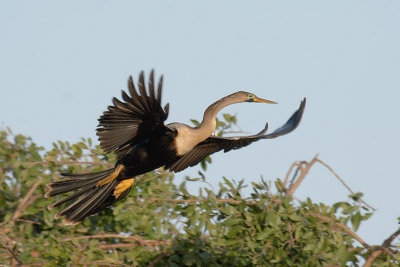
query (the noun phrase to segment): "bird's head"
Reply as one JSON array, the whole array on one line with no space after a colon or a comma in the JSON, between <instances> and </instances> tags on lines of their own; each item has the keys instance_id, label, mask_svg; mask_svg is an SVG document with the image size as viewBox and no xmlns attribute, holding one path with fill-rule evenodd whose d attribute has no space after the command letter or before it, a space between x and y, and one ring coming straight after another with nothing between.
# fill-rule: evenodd
<instances>
[{"instance_id":1,"label":"bird's head","mask_svg":"<svg viewBox=\"0 0 400 267\"><path fill-rule=\"evenodd\" d=\"M260 98L255 95L255 94L247 92L241 91L238 92L234 94L238 95L236 96L242 100L242 102L252 102L265 103L272 104L276 104L278 103L270 100Z\"/></svg>"}]
</instances>

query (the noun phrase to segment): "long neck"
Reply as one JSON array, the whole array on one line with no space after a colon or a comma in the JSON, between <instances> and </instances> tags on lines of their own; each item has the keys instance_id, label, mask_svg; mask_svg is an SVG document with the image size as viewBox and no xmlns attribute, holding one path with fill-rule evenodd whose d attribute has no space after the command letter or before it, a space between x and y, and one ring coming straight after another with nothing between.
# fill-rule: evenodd
<instances>
[{"instance_id":1,"label":"long neck","mask_svg":"<svg viewBox=\"0 0 400 267\"><path fill-rule=\"evenodd\" d=\"M214 131L216 127L216 116L221 109L231 104L239 102L234 98L231 96L233 95L229 95L215 102L208 107L205 111L203 116L203 120L199 126L197 127L197 131L201 132L205 137L206 138L211 135Z\"/></svg>"},{"instance_id":2,"label":"long neck","mask_svg":"<svg viewBox=\"0 0 400 267\"><path fill-rule=\"evenodd\" d=\"M194 146L203 141L211 135L215 129L216 125L216 116L219 111L226 106L235 103L239 102L237 98L232 95L230 95L217 101L208 107L204 113L203 120L199 126L194 128L188 126L178 129L178 135L176 140L175 140L177 152L178 155L183 155L193 149Z\"/></svg>"}]
</instances>

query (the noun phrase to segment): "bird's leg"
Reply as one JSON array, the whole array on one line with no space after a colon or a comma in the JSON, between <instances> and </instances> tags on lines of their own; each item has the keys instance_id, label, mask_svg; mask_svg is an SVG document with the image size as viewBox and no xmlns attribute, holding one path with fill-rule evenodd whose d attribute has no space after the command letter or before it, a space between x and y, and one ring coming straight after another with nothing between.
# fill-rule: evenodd
<instances>
[{"instance_id":1,"label":"bird's leg","mask_svg":"<svg viewBox=\"0 0 400 267\"><path fill-rule=\"evenodd\" d=\"M121 194L131 187L135 180L134 178L129 178L131 179L126 179L121 181L115 188L113 193L115 197L116 198L118 199Z\"/></svg>"},{"instance_id":2,"label":"bird's leg","mask_svg":"<svg viewBox=\"0 0 400 267\"><path fill-rule=\"evenodd\" d=\"M121 164L122 165L118 165L118 166L109 176L102 180L97 183L97 187L105 185L117 178L121 172L125 167L125 166Z\"/></svg>"}]
</instances>

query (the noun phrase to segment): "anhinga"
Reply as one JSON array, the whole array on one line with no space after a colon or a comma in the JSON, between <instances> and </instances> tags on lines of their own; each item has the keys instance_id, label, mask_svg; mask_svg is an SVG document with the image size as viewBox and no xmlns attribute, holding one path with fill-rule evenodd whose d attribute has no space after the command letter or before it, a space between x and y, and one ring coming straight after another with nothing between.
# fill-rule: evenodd
<instances>
[{"instance_id":1,"label":"anhinga","mask_svg":"<svg viewBox=\"0 0 400 267\"><path fill-rule=\"evenodd\" d=\"M259 134L249 136L223 137L212 135L216 126L216 115L223 108L231 104L245 102L276 103L272 101L259 98L251 93L240 91L227 96L210 105L204 113L203 120L198 127L193 127L180 123L163 124L168 116L168 103L163 109L161 105L162 75L159 81L156 95L155 89L154 76L153 70L149 77L147 93L143 71L139 74L138 91L135 87L131 76L128 82L130 96L122 91L123 102L113 97L113 106L109 106L100 118L97 130L101 147L107 153L113 151L117 153L118 159L114 168L94 173L78 174L61 174L68 179L49 184L49 190L44 197L50 197L74 191L72 194L52 204L49 208L56 207L64 203L75 201L57 214L56 218L67 216L63 223L70 225L78 223L87 217L96 214L126 196L135 180L135 176L151 171L162 166L170 171L178 172L190 166L194 166L207 156L221 150L228 151L241 148L261 139L269 139L284 135L294 130L300 122L305 107L306 99L302 101L299 108L284 125L270 134L266 134L268 123Z\"/></svg>"}]
</instances>

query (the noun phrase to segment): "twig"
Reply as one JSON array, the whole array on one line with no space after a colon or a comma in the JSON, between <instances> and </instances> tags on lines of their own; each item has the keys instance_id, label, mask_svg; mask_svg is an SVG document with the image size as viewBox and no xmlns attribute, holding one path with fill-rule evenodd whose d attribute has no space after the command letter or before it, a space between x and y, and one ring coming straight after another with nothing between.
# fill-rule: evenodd
<instances>
[{"instance_id":1,"label":"twig","mask_svg":"<svg viewBox=\"0 0 400 267\"><path fill-rule=\"evenodd\" d=\"M309 215L319 219L328 223L332 223L336 225L336 226L340 228L345 232L351 236L355 239L366 248L366 249L371 250L371 246L368 244L355 233L352 231L345 225L328 217L312 212L308 212L307 215Z\"/></svg>"},{"instance_id":2,"label":"twig","mask_svg":"<svg viewBox=\"0 0 400 267\"><path fill-rule=\"evenodd\" d=\"M145 240L140 236L129 236L118 234L97 234L95 235L91 235L75 237L75 239L81 240L86 239L93 239L114 238L118 238L122 239L135 241L135 243L128 243L106 244L99 244L98 247L104 249L113 249L118 248L135 247L140 246L145 247L149 247L154 250L154 246L165 244L169 244L173 243L171 241L155 240ZM70 241L74 238L66 238L61 241L65 242Z\"/></svg>"},{"instance_id":3,"label":"twig","mask_svg":"<svg viewBox=\"0 0 400 267\"><path fill-rule=\"evenodd\" d=\"M301 164L300 166L298 161L294 161L296 162L293 162L288 171L284 180L283 184L286 188L286 185L289 179L289 176L295 166L297 166L299 170L301 168Z\"/></svg>"},{"instance_id":4,"label":"twig","mask_svg":"<svg viewBox=\"0 0 400 267\"><path fill-rule=\"evenodd\" d=\"M10 220L10 224L14 224L15 220L17 220L21 215L24 210L32 203L31 198L34 192L38 186L39 186L43 179L43 177L40 177L30 189L18 206L14 214Z\"/></svg>"},{"instance_id":5,"label":"twig","mask_svg":"<svg viewBox=\"0 0 400 267\"><path fill-rule=\"evenodd\" d=\"M156 257L152 263L147 266L149 267L153 267L163 258L170 253L171 250L169 248L168 250L162 253Z\"/></svg>"},{"instance_id":6,"label":"twig","mask_svg":"<svg viewBox=\"0 0 400 267\"><path fill-rule=\"evenodd\" d=\"M210 201L207 199L168 199L148 198L143 198L139 197L136 199L140 200L149 201L161 201L166 202L185 203L203 202ZM216 202L219 203L223 203L238 204L242 203L242 201L231 199L216 199ZM250 199L243 199L246 205L256 205L258 204L253 202L247 201Z\"/></svg>"},{"instance_id":7,"label":"twig","mask_svg":"<svg viewBox=\"0 0 400 267\"><path fill-rule=\"evenodd\" d=\"M292 247L295 247L295 240L293 236L293 230L290 222L288 220L287 225L290 239L289 242Z\"/></svg>"},{"instance_id":8,"label":"twig","mask_svg":"<svg viewBox=\"0 0 400 267\"><path fill-rule=\"evenodd\" d=\"M327 164L318 158L318 154L309 162L304 161L300 162L296 161L290 167L285 178L283 185L286 187L286 185L289 179L290 174L293 170L293 168L297 166L296 173L299 169L301 172L301 174L295 182L294 184L290 184L287 195L292 195L297 188L305 177L308 172L315 162L319 163L328 169L344 186L352 195L356 194L353 191L336 172ZM360 197L360 202L361 202L372 210L375 211L376 209L371 206L367 203L361 198ZM304 167L300 164L305 164L305 166ZM295 178L297 173L292 177Z\"/></svg>"},{"instance_id":9,"label":"twig","mask_svg":"<svg viewBox=\"0 0 400 267\"><path fill-rule=\"evenodd\" d=\"M292 184L289 188L287 192L288 197L289 196L293 195L293 194L305 177L312 166L317 160L318 154L310 161L311 162L306 163L304 167L301 171L301 173L299 177L294 184Z\"/></svg>"},{"instance_id":10,"label":"twig","mask_svg":"<svg viewBox=\"0 0 400 267\"><path fill-rule=\"evenodd\" d=\"M142 246L142 247L145 246L150 247L160 245L171 245L172 243L172 241L165 241L147 240L143 240L143 242L141 243L126 243L106 244L98 244L97 247L103 249L111 249L124 248L128 248Z\"/></svg>"},{"instance_id":11,"label":"twig","mask_svg":"<svg viewBox=\"0 0 400 267\"><path fill-rule=\"evenodd\" d=\"M114 164L110 163L103 162L87 161L43 161L41 162L30 162L31 166L38 165L38 164L43 165L47 165L51 162L55 163L57 165L96 165L110 166L114 166Z\"/></svg>"},{"instance_id":12,"label":"twig","mask_svg":"<svg viewBox=\"0 0 400 267\"><path fill-rule=\"evenodd\" d=\"M317 162L321 164L328 169L331 173L335 175L335 176L352 195L356 194L352 191L352 190L344 181L330 166L321 160L319 159L317 159ZM374 211L377 210L371 206L364 201L364 200L360 198L360 202L361 202L368 207Z\"/></svg>"},{"instance_id":13,"label":"twig","mask_svg":"<svg viewBox=\"0 0 400 267\"><path fill-rule=\"evenodd\" d=\"M24 222L32 224L41 225L39 224L41 223L37 222L31 220L23 219L17 219L16 221L20 222Z\"/></svg>"},{"instance_id":14,"label":"twig","mask_svg":"<svg viewBox=\"0 0 400 267\"><path fill-rule=\"evenodd\" d=\"M16 253L9 247L7 245L0 241L0 245L2 245L5 249L6 247L7 251L11 254L12 258L14 258L17 262L19 266L20 264L21 266L22 262L18 257Z\"/></svg>"},{"instance_id":15,"label":"twig","mask_svg":"<svg viewBox=\"0 0 400 267\"><path fill-rule=\"evenodd\" d=\"M379 248L373 251L366 261L364 265L364 267L370 267L377 257L384 251L388 251L387 249L390 247L393 240L400 235L400 229L396 231L393 234L387 238Z\"/></svg>"},{"instance_id":16,"label":"twig","mask_svg":"<svg viewBox=\"0 0 400 267\"><path fill-rule=\"evenodd\" d=\"M79 236L74 238L75 239L81 240L82 239L94 239L111 238L118 238L132 240L139 241L143 241L143 238L139 236L130 236L118 234L95 234L97 235L93 235ZM62 240L64 242L71 241L73 238L66 238Z\"/></svg>"},{"instance_id":17,"label":"twig","mask_svg":"<svg viewBox=\"0 0 400 267\"><path fill-rule=\"evenodd\" d=\"M302 161L297 164L298 168L297 167L289 183L289 188L293 184L295 180L298 175L299 172L303 172L304 168L303 169L303 165L306 165L307 163L306 161Z\"/></svg>"},{"instance_id":18,"label":"twig","mask_svg":"<svg viewBox=\"0 0 400 267\"><path fill-rule=\"evenodd\" d=\"M121 263L117 261L103 260L99 260L97 261L84 263L80 263L79 267L80 266L132 266L127 264Z\"/></svg>"}]
</instances>

